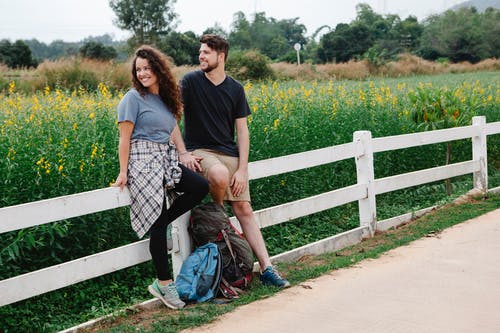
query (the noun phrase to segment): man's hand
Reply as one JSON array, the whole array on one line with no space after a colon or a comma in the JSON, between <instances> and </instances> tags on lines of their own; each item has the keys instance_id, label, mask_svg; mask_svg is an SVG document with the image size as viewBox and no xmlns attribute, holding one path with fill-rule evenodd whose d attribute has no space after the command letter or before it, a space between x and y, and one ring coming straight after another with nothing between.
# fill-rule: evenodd
<instances>
[{"instance_id":1,"label":"man's hand","mask_svg":"<svg viewBox=\"0 0 500 333\"><path fill-rule=\"evenodd\" d=\"M230 185L233 196L237 197L242 194L245 190L248 177L248 173L243 170L239 169L233 174Z\"/></svg>"}]
</instances>

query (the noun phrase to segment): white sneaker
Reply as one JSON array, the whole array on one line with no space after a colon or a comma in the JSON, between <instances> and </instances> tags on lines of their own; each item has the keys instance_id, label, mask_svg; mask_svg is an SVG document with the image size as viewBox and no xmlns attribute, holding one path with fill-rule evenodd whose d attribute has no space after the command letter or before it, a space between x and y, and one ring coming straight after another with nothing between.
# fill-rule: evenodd
<instances>
[{"instance_id":1,"label":"white sneaker","mask_svg":"<svg viewBox=\"0 0 500 333\"><path fill-rule=\"evenodd\" d=\"M168 307L172 309L182 309L186 304L180 299L176 289L174 283L171 283L165 286L160 285L156 279L152 284L148 286L148 291L154 296L158 298Z\"/></svg>"}]
</instances>

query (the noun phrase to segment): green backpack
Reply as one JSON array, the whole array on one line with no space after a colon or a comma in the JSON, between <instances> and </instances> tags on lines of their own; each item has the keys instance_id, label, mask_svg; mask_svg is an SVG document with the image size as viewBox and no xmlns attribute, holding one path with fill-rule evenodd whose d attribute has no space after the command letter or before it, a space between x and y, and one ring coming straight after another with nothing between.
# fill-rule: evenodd
<instances>
[{"instance_id":1,"label":"green backpack","mask_svg":"<svg viewBox=\"0 0 500 333\"><path fill-rule=\"evenodd\" d=\"M212 202L200 205L192 209L191 213L190 224L188 229L196 247L201 246L207 243L216 243L222 256L222 275L221 292L226 296L237 297L237 295L232 295L239 289L245 289L251 283L254 258L251 248L244 236L231 224L228 216L223 208L217 204Z\"/></svg>"}]
</instances>

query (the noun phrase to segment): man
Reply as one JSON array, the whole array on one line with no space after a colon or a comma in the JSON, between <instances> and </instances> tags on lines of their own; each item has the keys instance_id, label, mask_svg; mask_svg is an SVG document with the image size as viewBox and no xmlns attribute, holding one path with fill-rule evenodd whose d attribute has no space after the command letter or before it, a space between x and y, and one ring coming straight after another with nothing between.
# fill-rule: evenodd
<instances>
[{"instance_id":1,"label":"man","mask_svg":"<svg viewBox=\"0 0 500 333\"><path fill-rule=\"evenodd\" d=\"M220 36L208 34L201 37L201 44L199 52L200 70L186 74L181 83L182 95L184 106L184 139L188 150L179 152L181 162L190 169L202 172L209 182L211 195L214 201L223 206L225 200L231 204L233 211L241 226L244 234L259 262L261 269L260 279L264 285L272 285L282 288L290 287L290 283L279 275L272 265L260 230L256 222L250 202L248 175L249 135L247 120L250 111L242 85L225 73L225 64L228 54L229 46L226 40ZM235 143L235 128L237 139Z\"/></svg>"}]
</instances>

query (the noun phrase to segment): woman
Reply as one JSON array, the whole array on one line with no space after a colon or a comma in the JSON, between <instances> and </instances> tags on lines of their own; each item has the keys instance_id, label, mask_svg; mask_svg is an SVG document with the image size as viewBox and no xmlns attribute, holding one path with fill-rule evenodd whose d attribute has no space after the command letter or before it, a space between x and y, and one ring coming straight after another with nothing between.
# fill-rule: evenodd
<instances>
[{"instance_id":1,"label":"woman","mask_svg":"<svg viewBox=\"0 0 500 333\"><path fill-rule=\"evenodd\" d=\"M116 181L113 185L122 188L127 184L131 194L130 214L132 227L140 239L149 231L150 235L150 251L157 274L157 278L148 288L151 294L163 301L166 306L175 309L183 308L185 304L179 298L171 277L168 262L166 231L168 224L200 202L208 192L208 183L204 178L178 162L179 156L183 156L183 163L192 163L194 158L186 151L177 122L180 118L182 110L181 96L175 79L170 70L170 63L164 54L151 46L141 46L135 53L132 64L132 76L133 88L128 91L118 105L119 141L119 153L120 171ZM169 205L167 189L182 193Z\"/></svg>"}]
</instances>

